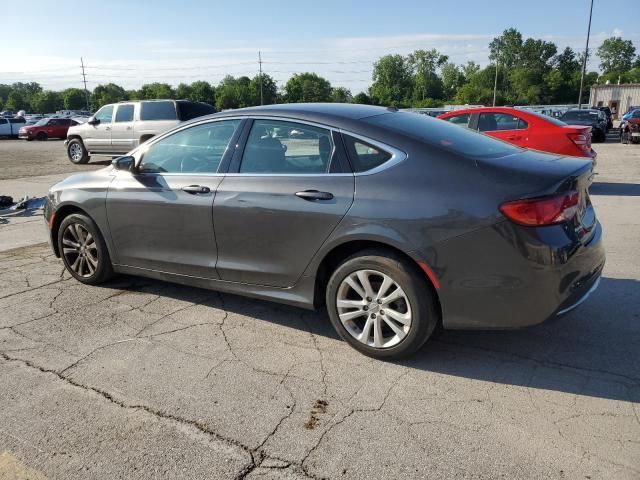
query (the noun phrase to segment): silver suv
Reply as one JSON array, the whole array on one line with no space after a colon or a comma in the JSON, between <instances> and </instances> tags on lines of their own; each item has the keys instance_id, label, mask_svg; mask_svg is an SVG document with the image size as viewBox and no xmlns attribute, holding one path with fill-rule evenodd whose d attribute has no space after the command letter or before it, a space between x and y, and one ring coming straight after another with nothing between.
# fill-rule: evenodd
<instances>
[{"instance_id":1,"label":"silver suv","mask_svg":"<svg viewBox=\"0 0 640 480\"><path fill-rule=\"evenodd\" d=\"M92 155L104 155L113 156L125 154L150 138L171 128L183 121L189 120L204 115L215 113L215 108L206 103L181 100L146 100L142 101L126 101L115 104L109 104L102 107L85 123L69 128L65 143L69 160L77 164L87 163Z\"/></svg>"}]
</instances>

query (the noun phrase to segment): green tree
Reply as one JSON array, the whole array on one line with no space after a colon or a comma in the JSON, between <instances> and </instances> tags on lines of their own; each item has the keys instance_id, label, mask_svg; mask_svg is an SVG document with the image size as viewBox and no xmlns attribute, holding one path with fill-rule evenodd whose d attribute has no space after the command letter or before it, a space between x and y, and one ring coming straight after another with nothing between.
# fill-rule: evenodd
<instances>
[{"instance_id":1,"label":"green tree","mask_svg":"<svg viewBox=\"0 0 640 480\"><path fill-rule=\"evenodd\" d=\"M263 104L266 105L276 103L278 98L277 86L275 80L270 76L263 73L262 76L262 92ZM260 105L261 78L259 74L252 78L249 85L249 89L253 105Z\"/></svg>"},{"instance_id":2,"label":"green tree","mask_svg":"<svg viewBox=\"0 0 640 480\"><path fill-rule=\"evenodd\" d=\"M508 70L515 67L520 61L523 44L522 34L515 28L505 29L502 35L493 39L489 45L490 52L489 59L494 62L497 62Z\"/></svg>"},{"instance_id":3,"label":"green tree","mask_svg":"<svg viewBox=\"0 0 640 480\"><path fill-rule=\"evenodd\" d=\"M438 76L437 71L440 68L447 62L448 57L439 53L435 48L428 51L420 49L413 52L407 58L407 62L412 71L413 79L413 92L412 96L413 100L420 100L424 101L427 98L432 98L439 99L443 98L443 84L442 79Z\"/></svg>"},{"instance_id":4,"label":"green tree","mask_svg":"<svg viewBox=\"0 0 640 480\"><path fill-rule=\"evenodd\" d=\"M294 74L287 82L284 88L286 101L290 103L309 102L329 102L331 99L331 85L329 81L314 73L308 73Z\"/></svg>"},{"instance_id":5,"label":"green tree","mask_svg":"<svg viewBox=\"0 0 640 480\"><path fill-rule=\"evenodd\" d=\"M463 70L453 63L447 63L442 66L442 76L443 94L444 98L449 99L454 98L457 91L465 83L465 76Z\"/></svg>"},{"instance_id":6,"label":"green tree","mask_svg":"<svg viewBox=\"0 0 640 480\"><path fill-rule=\"evenodd\" d=\"M240 102L237 85L237 80L232 76L228 74L220 83L216 89L216 96L215 105L218 110L223 110L235 108L239 108Z\"/></svg>"},{"instance_id":7,"label":"green tree","mask_svg":"<svg viewBox=\"0 0 640 480\"><path fill-rule=\"evenodd\" d=\"M194 81L190 86L191 94L186 97L190 100L195 101L205 102L215 106L215 90L213 86L206 81Z\"/></svg>"},{"instance_id":8,"label":"green tree","mask_svg":"<svg viewBox=\"0 0 640 480\"><path fill-rule=\"evenodd\" d=\"M14 90L9 93L9 94L5 103L4 108L10 110L17 111L23 109L27 110L27 109L31 110L30 106L25 96L20 91Z\"/></svg>"},{"instance_id":9,"label":"green tree","mask_svg":"<svg viewBox=\"0 0 640 480\"><path fill-rule=\"evenodd\" d=\"M42 113L51 113L60 110L64 107L64 103L62 97L58 92L50 91L43 91L34 95L32 102L32 107L34 111Z\"/></svg>"},{"instance_id":10,"label":"green tree","mask_svg":"<svg viewBox=\"0 0 640 480\"><path fill-rule=\"evenodd\" d=\"M601 61L600 66L601 70L606 74L612 72L617 72L622 73L631 69L633 65L636 51L632 41L628 40L624 40L620 37L612 37L605 40L597 50L597 54Z\"/></svg>"},{"instance_id":11,"label":"green tree","mask_svg":"<svg viewBox=\"0 0 640 480\"><path fill-rule=\"evenodd\" d=\"M353 98L350 90L344 87L333 87L331 93L331 102L338 103L347 103L352 102Z\"/></svg>"},{"instance_id":12,"label":"green tree","mask_svg":"<svg viewBox=\"0 0 640 480\"><path fill-rule=\"evenodd\" d=\"M175 98L175 93L170 85L166 83L154 82L155 83L145 84L141 86L140 93L140 99L171 99Z\"/></svg>"},{"instance_id":13,"label":"green tree","mask_svg":"<svg viewBox=\"0 0 640 480\"><path fill-rule=\"evenodd\" d=\"M380 58L374 65L372 77L373 82L371 86L370 91L373 103L382 105L403 106L411 99L413 85L411 68L406 59L401 55L387 55Z\"/></svg>"},{"instance_id":14,"label":"green tree","mask_svg":"<svg viewBox=\"0 0 640 480\"><path fill-rule=\"evenodd\" d=\"M94 111L106 104L115 103L121 101L127 100L130 98L124 88L113 83L108 83L110 84L96 86L90 98L90 105L92 110Z\"/></svg>"},{"instance_id":15,"label":"green tree","mask_svg":"<svg viewBox=\"0 0 640 480\"><path fill-rule=\"evenodd\" d=\"M189 99L192 95L192 91L191 86L188 85L184 83L180 83L176 88L175 91L175 95L176 99Z\"/></svg>"},{"instance_id":16,"label":"green tree","mask_svg":"<svg viewBox=\"0 0 640 480\"><path fill-rule=\"evenodd\" d=\"M81 89L75 88L69 88L60 92L63 101L63 105L65 109L74 110L80 110L86 108L86 102L85 91Z\"/></svg>"},{"instance_id":17,"label":"green tree","mask_svg":"<svg viewBox=\"0 0 640 480\"><path fill-rule=\"evenodd\" d=\"M371 99L366 93L362 92L360 92L353 97L352 103L369 105L372 103Z\"/></svg>"},{"instance_id":18,"label":"green tree","mask_svg":"<svg viewBox=\"0 0 640 480\"><path fill-rule=\"evenodd\" d=\"M493 98L494 83L495 73L495 65L490 65L481 70L475 63L470 62L466 67L467 74L465 84L458 89L455 98L456 103L463 104L480 104L491 105ZM504 93L498 90L496 100L497 104L502 104L505 102ZM499 69L499 73L498 77L499 83L503 80L503 69Z\"/></svg>"}]
</instances>

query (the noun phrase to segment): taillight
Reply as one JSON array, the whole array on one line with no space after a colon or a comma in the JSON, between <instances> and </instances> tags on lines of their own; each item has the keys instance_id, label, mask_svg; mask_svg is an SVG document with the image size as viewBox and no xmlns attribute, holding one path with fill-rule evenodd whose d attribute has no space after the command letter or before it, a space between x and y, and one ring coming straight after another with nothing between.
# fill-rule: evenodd
<instances>
[{"instance_id":1,"label":"taillight","mask_svg":"<svg viewBox=\"0 0 640 480\"><path fill-rule=\"evenodd\" d=\"M583 149L587 149L590 148L591 141L590 140L590 134L589 136L579 133L569 133L568 136L569 138L574 144Z\"/></svg>"},{"instance_id":2,"label":"taillight","mask_svg":"<svg viewBox=\"0 0 640 480\"><path fill-rule=\"evenodd\" d=\"M514 222L526 226L538 226L551 225L564 222L574 217L578 211L579 197L579 193L575 191L570 191L565 193L553 196L530 199L517 200L504 203L499 207L500 211L509 219Z\"/></svg>"}]
</instances>

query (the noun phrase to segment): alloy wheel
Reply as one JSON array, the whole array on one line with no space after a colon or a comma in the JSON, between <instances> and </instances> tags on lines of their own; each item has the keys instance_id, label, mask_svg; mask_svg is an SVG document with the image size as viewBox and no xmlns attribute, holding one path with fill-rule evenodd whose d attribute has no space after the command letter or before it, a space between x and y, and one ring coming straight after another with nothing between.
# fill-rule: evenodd
<instances>
[{"instance_id":1,"label":"alloy wheel","mask_svg":"<svg viewBox=\"0 0 640 480\"><path fill-rule=\"evenodd\" d=\"M355 271L344 278L339 287L337 293L336 304L339 318L343 325L350 335L360 342L374 348L387 348L395 346L403 340L409 332L412 322L412 313L410 303L406 294L397 282L387 275L381 272L367 269Z\"/></svg>"},{"instance_id":2,"label":"alloy wheel","mask_svg":"<svg viewBox=\"0 0 640 480\"><path fill-rule=\"evenodd\" d=\"M80 161L82 159L83 155L82 147L77 143L73 143L69 148L69 152L72 159L76 162Z\"/></svg>"},{"instance_id":3,"label":"alloy wheel","mask_svg":"<svg viewBox=\"0 0 640 480\"><path fill-rule=\"evenodd\" d=\"M68 225L63 233L62 241L64 257L69 268L78 275L85 278L90 277L94 274L98 267L99 262L97 246L95 239L91 233L84 226L79 223L73 223Z\"/></svg>"}]
</instances>

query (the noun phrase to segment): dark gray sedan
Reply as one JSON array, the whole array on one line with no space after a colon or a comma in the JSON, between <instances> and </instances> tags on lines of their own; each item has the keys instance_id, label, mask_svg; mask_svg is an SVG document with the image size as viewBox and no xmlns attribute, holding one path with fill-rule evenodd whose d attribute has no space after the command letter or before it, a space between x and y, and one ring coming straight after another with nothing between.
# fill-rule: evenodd
<instances>
[{"instance_id":1,"label":"dark gray sedan","mask_svg":"<svg viewBox=\"0 0 640 480\"><path fill-rule=\"evenodd\" d=\"M133 274L313 308L325 305L334 326L343 339L364 353L381 359L409 354L420 348L439 324L445 328L512 328L535 324L573 308L597 287L604 263L601 230L587 192L592 178L591 161L531 152L433 118L380 107L337 104L297 104L244 109L200 118L156 137L102 170L72 176L51 188L45 214L53 249L76 280L89 284L103 283L115 273Z\"/></svg>"}]
</instances>

